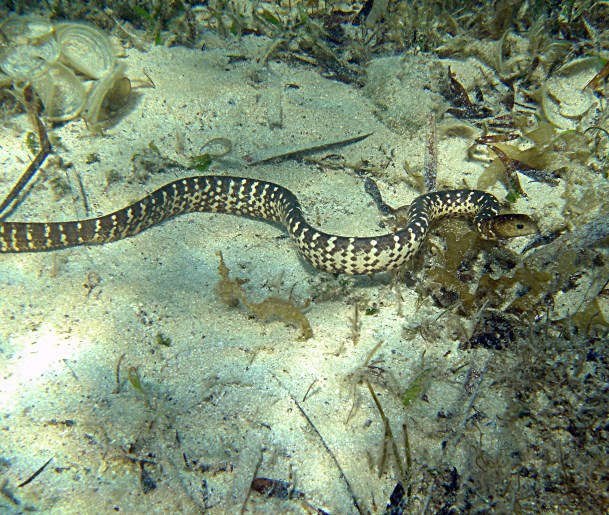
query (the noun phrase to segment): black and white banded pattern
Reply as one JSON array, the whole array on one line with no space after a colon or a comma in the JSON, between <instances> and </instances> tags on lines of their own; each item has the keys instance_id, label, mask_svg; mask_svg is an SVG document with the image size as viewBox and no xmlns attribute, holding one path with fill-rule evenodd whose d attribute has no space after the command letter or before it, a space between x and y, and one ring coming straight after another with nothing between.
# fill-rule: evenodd
<instances>
[{"instance_id":1,"label":"black and white banded pattern","mask_svg":"<svg viewBox=\"0 0 609 515\"><path fill-rule=\"evenodd\" d=\"M333 273L366 274L388 271L400 267L415 254L425 239L430 225L434 220L448 216L473 216L477 231L486 238L531 234L530 226L521 227L531 220L523 215L503 215L510 219L498 217L500 206L495 196L476 190L454 190L434 192L418 197L410 207L406 227L396 232L370 237L349 237L327 234L311 226L303 216L299 202L292 192L279 185L254 179L222 176L196 176L178 180L164 186L131 205L108 215L79 221L53 222L0 222L0 253L45 251L79 245L108 243L135 235L176 215L193 212L210 212L243 215L278 223L285 226L303 257L318 269ZM509 224L511 230L502 232L501 227Z\"/></svg>"}]
</instances>

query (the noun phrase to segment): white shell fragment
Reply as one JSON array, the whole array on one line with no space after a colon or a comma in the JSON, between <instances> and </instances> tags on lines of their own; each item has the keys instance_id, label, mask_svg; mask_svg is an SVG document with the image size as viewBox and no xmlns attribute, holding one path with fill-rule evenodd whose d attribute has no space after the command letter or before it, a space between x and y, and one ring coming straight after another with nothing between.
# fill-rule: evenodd
<instances>
[{"instance_id":1,"label":"white shell fragment","mask_svg":"<svg viewBox=\"0 0 609 515\"><path fill-rule=\"evenodd\" d=\"M57 26L55 30L57 41L60 47L61 59L70 67L88 77L99 79L111 72L115 65L116 58L111 44L105 35L99 30L87 25L72 23L65 23Z\"/></svg>"},{"instance_id":2,"label":"white shell fragment","mask_svg":"<svg viewBox=\"0 0 609 515\"><path fill-rule=\"evenodd\" d=\"M7 38L9 42L14 43L21 44L25 41L32 43L52 36L53 30L52 24L45 18L37 16L9 16L5 22L0 25L0 30L5 38Z\"/></svg>"},{"instance_id":3,"label":"white shell fragment","mask_svg":"<svg viewBox=\"0 0 609 515\"><path fill-rule=\"evenodd\" d=\"M565 66L555 76L548 79L541 89L541 106L546 119L560 129L573 130L577 128L587 115L591 112L597 101L592 91L584 88L591 76L595 76L594 65L599 63L588 59L580 59Z\"/></svg>"},{"instance_id":4,"label":"white shell fragment","mask_svg":"<svg viewBox=\"0 0 609 515\"><path fill-rule=\"evenodd\" d=\"M126 67L124 63L120 63L110 73L100 80L95 83L88 96L83 117L89 125L94 126L102 120L108 117L109 113L118 109L126 102L131 90L131 86L130 82L124 75L124 71Z\"/></svg>"},{"instance_id":5,"label":"white shell fragment","mask_svg":"<svg viewBox=\"0 0 609 515\"><path fill-rule=\"evenodd\" d=\"M0 69L6 74L16 79L29 79L37 77L46 72L49 65L57 60L59 55L59 50L55 39L51 38L43 39L38 44L30 43L22 45L15 45L9 44L0 55Z\"/></svg>"},{"instance_id":6,"label":"white shell fragment","mask_svg":"<svg viewBox=\"0 0 609 515\"><path fill-rule=\"evenodd\" d=\"M29 81L38 95L44 108L42 116L51 121L63 122L82 116L89 125L97 125L99 121L113 116L119 108L127 102L131 91L131 83L125 75L125 63L118 63L112 44L102 31L88 25L77 23L62 23L54 25L45 18L33 16L10 16L0 24L0 87L21 87Z\"/></svg>"},{"instance_id":7,"label":"white shell fragment","mask_svg":"<svg viewBox=\"0 0 609 515\"><path fill-rule=\"evenodd\" d=\"M55 121L66 121L77 117L80 113L85 103L86 97L86 92L83 84L70 69L60 63L55 63L49 67L48 72L32 81L32 85L39 97L44 107L44 115L48 120Z\"/></svg>"}]
</instances>

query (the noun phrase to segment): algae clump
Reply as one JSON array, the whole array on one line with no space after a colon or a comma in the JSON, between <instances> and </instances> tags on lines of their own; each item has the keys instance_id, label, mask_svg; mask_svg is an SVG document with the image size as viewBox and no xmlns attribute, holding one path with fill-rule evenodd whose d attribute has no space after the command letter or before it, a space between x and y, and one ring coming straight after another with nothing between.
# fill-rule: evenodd
<instances>
[{"instance_id":1,"label":"algae clump","mask_svg":"<svg viewBox=\"0 0 609 515\"><path fill-rule=\"evenodd\" d=\"M218 270L220 278L216 286L215 291L220 301L230 307L236 307L241 303L252 313L258 318L263 321L268 321L272 319L279 319L289 324L297 326L301 329L301 334L298 340L306 340L312 337L313 333L309 321L292 299L285 299L273 296L269 297L258 303L250 301L242 287L247 281L239 278L231 279L229 276L230 272L223 259L222 253L218 251L219 261L219 265Z\"/></svg>"}]
</instances>

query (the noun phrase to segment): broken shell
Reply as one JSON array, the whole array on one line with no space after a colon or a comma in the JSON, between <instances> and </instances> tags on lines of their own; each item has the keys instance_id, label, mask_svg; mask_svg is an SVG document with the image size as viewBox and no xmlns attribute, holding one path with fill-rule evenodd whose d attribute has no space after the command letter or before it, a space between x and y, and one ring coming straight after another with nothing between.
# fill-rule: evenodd
<instances>
[{"instance_id":1,"label":"broken shell","mask_svg":"<svg viewBox=\"0 0 609 515\"><path fill-rule=\"evenodd\" d=\"M80 113L84 105L86 97L86 92L83 84L70 69L60 63L55 63L51 65L46 73L32 81L32 85L39 97L44 107L44 117L49 120L54 121L66 121L77 117Z\"/></svg>"},{"instance_id":2,"label":"broken shell","mask_svg":"<svg viewBox=\"0 0 609 515\"><path fill-rule=\"evenodd\" d=\"M117 110L125 104L130 95L131 83L124 75L125 64L118 65L113 47L103 32L95 28L78 23L65 23L54 25L44 18L32 16L11 16L0 22L0 86L16 84L22 87L24 83L31 82L44 107L44 117L52 121L66 121L81 115L90 124L97 124L100 119L113 116ZM81 75L94 79L88 92Z\"/></svg>"},{"instance_id":3,"label":"broken shell","mask_svg":"<svg viewBox=\"0 0 609 515\"><path fill-rule=\"evenodd\" d=\"M13 43L23 44L27 42L35 42L52 37L53 30L52 24L45 18L37 16L10 16L5 22L0 25L0 31L6 39Z\"/></svg>"},{"instance_id":4,"label":"broken shell","mask_svg":"<svg viewBox=\"0 0 609 515\"><path fill-rule=\"evenodd\" d=\"M45 72L50 64L55 62L59 55L59 50L56 41L52 38L42 40L36 44L12 45L7 46L0 54L0 69L8 75L16 79L31 79L39 76Z\"/></svg>"},{"instance_id":5,"label":"broken shell","mask_svg":"<svg viewBox=\"0 0 609 515\"><path fill-rule=\"evenodd\" d=\"M89 77L99 79L111 72L115 65L116 58L112 45L102 32L90 26L76 23L65 23L57 26L55 30L56 38L60 47L61 59L72 68Z\"/></svg>"},{"instance_id":6,"label":"broken shell","mask_svg":"<svg viewBox=\"0 0 609 515\"><path fill-rule=\"evenodd\" d=\"M599 60L586 57L574 60L561 67L552 78L548 79L541 89L541 96L540 101L543 113L552 124L561 129L575 129L585 116L592 112L593 107L597 105L597 101L592 91L584 88L594 74L599 65Z\"/></svg>"},{"instance_id":7,"label":"broken shell","mask_svg":"<svg viewBox=\"0 0 609 515\"><path fill-rule=\"evenodd\" d=\"M127 66L123 63L119 63L111 73L95 83L88 96L86 106L83 117L90 126L94 126L103 119L110 116L126 102L131 90L131 84L128 78L124 77L124 71Z\"/></svg>"},{"instance_id":8,"label":"broken shell","mask_svg":"<svg viewBox=\"0 0 609 515\"><path fill-rule=\"evenodd\" d=\"M100 111L100 118L112 118L120 109L126 105L131 91L131 83L129 78L125 76L122 76L117 79L103 99Z\"/></svg>"},{"instance_id":9,"label":"broken shell","mask_svg":"<svg viewBox=\"0 0 609 515\"><path fill-rule=\"evenodd\" d=\"M582 91L580 86L569 80L556 80L550 79L542 88L541 103L544 115L555 126L562 129L575 129L578 123L581 119L595 104L595 99L593 93L588 90Z\"/></svg>"},{"instance_id":10,"label":"broken shell","mask_svg":"<svg viewBox=\"0 0 609 515\"><path fill-rule=\"evenodd\" d=\"M564 77L583 74L594 76L594 74L602 68L603 62L599 57L594 56L590 56L571 60L555 71L555 75Z\"/></svg>"}]
</instances>

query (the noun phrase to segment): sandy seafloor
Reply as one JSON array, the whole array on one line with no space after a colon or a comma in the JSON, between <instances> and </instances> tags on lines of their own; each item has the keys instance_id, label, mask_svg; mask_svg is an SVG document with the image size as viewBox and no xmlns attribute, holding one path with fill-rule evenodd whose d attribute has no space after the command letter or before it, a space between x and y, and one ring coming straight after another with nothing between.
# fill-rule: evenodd
<instances>
[{"instance_id":1,"label":"sandy seafloor","mask_svg":"<svg viewBox=\"0 0 609 515\"><path fill-rule=\"evenodd\" d=\"M176 218L135 237L112 244L25 255L0 256L0 444L5 488L21 505L2 499L2 508L19 512L29 507L55 513L121 512L180 513L305 513L313 507L335 514L356 512L345 478L363 512L382 513L398 479L391 458L381 475L378 470L384 432L383 423L366 387L359 382L367 354L382 341L373 359L404 389L421 371L422 354L435 368L425 398L406 409L381 379L374 386L400 443L402 422L408 424L415 476L428 464L456 451L427 436L441 410L465 417L462 385L467 367L451 373L460 364L486 361L487 351L461 351L456 336L427 341L420 333L408 340L403 329L436 322L442 311L403 285L398 295L385 276L355 279L350 292L379 307L377 314L361 316L361 334L355 346L350 335L353 306L343 297L311 304L306 312L315 336L300 342L298 329L279 321L261 322L242 309L224 306L213 291L219 275L217 251L221 250L232 275L247 279L246 289L255 301L275 294L305 302L319 285L338 281L303 262L285 232L270 224L226 215L192 214ZM371 101L358 89L323 77L314 69L273 62L264 67L250 59L228 59L229 51L154 47L149 53L127 50L128 75L133 79L148 73L156 88L137 89L127 112L102 137L91 135L80 120L53 129L55 159L71 162L82 180L92 216L115 210L189 171L175 169L152 175L145 184L127 180L132 173L131 157L153 143L166 156L184 163L212 138L227 137L233 141L233 162L215 163L209 172L258 178L283 184L298 196L309 219L326 231L358 236L380 233L380 214L353 171L324 169L298 159L249 167L239 166L238 160L283 146L297 146L371 132L369 139L314 156L340 153L351 164L364 159L387 167L379 185L389 205L406 205L419 193L404 179L404 162L417 171L422 168L426 130L405 137L392 132L375 117ZM10 220L64 220L87 216L74 182L73 192L57 199L43 173ZM485 164L466 160L468 139L448 138L439 140L439 183L441 187L473 186ZM7 193L31 158L23 142L30 126L24 114L2 129L0 190ZM549 186L527 182L529 199L520 199L514 209L559 225L562 200ZM284 480L303 495L285 501L248 491L254 476ZM455 62L452 69L463 78L479 69L479 63ZM282 127L269 127L268 116L281 98ZM504 400L496 398L483 407L491 417L502 415ZM16 487L52 457L50 465L27 486ZM129 368L136 368L144 396L127 379ZM113 168L124 178L106 188L105 175ZM144 493L142 466L156 487ZM489 424L484 429L488 445L499 444ZM343 478L319 435L342 466ZM157 343L159 333L172 340L168 347ZM516 250L528 241L520 238L509 243ZM115 373L120 360L120 389ZM459 468L458 453L449 459ZM500 184L494 193L506 196ZM100 158L87 164L93 152Z\"/></svg>"}]
</instances>

